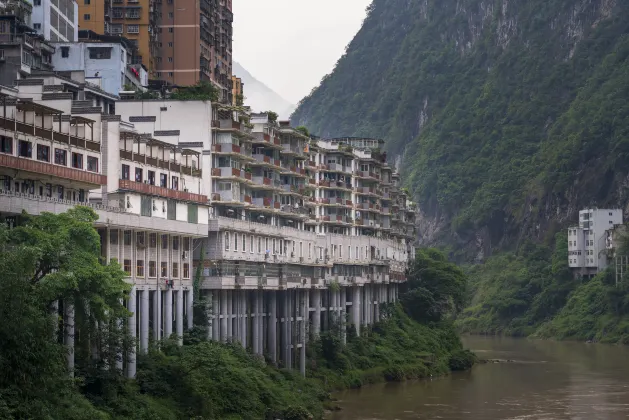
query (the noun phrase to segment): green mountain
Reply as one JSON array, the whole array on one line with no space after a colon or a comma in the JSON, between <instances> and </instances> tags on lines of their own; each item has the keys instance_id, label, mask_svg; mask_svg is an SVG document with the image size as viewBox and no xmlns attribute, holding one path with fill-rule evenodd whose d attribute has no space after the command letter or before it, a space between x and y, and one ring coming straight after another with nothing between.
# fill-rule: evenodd
<instances>
[{"instance_id":1,"label":"green mountain","mask_svg":"<svg viewBox=\"0 0 629 420\"><path fill-rule=\"evenodd\" d=\"M374 0L362 27L332 71L310 95L302 100L291 118L294 125L306 125L314 133L324 136L379 136L387 140L386 152L402 157L402 172L421 209L420 240L449 246L461 260L483 260L498 249L515 249L526 240L551 243L557 230L576 220L577 211L584 206L623 206L628 202L629 136L629 2L621 0Z\"/></svg>"}]
</instances>

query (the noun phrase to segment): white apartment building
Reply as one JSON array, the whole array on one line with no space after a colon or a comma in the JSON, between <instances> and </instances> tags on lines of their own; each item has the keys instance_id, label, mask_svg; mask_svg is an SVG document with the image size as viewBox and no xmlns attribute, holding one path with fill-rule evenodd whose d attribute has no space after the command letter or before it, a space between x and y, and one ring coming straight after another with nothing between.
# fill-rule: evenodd
<instances>
[{"instance_id":1,"label":"white apartment building","mask_svg":"<svg viewBox=\"0 0 629 420\"><path fill-rule=\"evenodd\" d=\"M610 262L610 257L609 252L613 230L618 226L623 224L623 214L621 209L588 209L579 211L579 225L571 227L568 230L569 267L577 273L583 275L593 275L607 268Z\"/></svg>"},{"instance_id":2,"label":"white apartment building","mask_svg":"<svg viewBox=\"0 0 629 420\"><path fill-rule=\"evenodd\" d=\"M3 90L7 114L1 119L0 182L0 217L26 210L34 214L44 211L62 212L76 204L91 205L100 216L97 227L106 261L118 260L134 287L128 302L130 332L139 338L138 351L146 351L150 341L175 334L179 337L192 325L193 277L197 267L201 268L200 292L212 303L208 339L235 340L259 355L268 355L277 364L305 372L307 340L338 324L342 339L346 339L345 318L357 334L380 319L380 306L387 302L395 302L410 258L414 257L416 207L400 189L400 178L379 151L383 141L371 139L311 139L283 122L272 122L266 114L249 115L246 109L201 101L149 100L123 100L115 102L116 115L107 114L104 108L82 99L88 92L66 92L71 79L48 75ZM135 376L135 356L130 353L123 364L129 376ZM70 347L72 334L66 335Z\"/></svg>"},{"instance_id":3,"label":"white apartment building","mask_svg":"<svg viewBox=\"0 0 629 420\"><path fill-rule=\"evenodd\" d=\"M44 36L45 40L55 42L61 41L68 42L73 42L78 40L78 3L74 0L28 0L33 5L32 18L32 24L34 29L40 34Z\"/></svg>"}]
</instances>

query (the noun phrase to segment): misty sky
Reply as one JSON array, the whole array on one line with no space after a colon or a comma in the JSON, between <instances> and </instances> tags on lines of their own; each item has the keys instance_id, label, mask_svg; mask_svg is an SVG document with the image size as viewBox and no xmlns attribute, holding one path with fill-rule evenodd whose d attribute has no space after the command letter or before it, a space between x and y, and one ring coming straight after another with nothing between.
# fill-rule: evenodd
<instances>
[{"instance_id":1,"label":"misty sky","mask_svg":"<svg viewBox=\"0 0 629 420\"><path fill-rule=\"evenodd\" d=\"M296 103L318 85L322 77L330 72L347 45L359 29L365 16L365 10L372 0L233 0L234 21L233 58L249 71L252 75L292 103Z\"/></svg>"}]
</instances>

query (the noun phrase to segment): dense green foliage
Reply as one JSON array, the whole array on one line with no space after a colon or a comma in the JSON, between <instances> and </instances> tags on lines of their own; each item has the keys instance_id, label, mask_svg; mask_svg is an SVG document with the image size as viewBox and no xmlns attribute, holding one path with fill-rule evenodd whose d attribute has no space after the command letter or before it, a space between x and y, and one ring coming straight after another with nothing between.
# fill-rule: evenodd
<instances>
[{"instance_id":1,"label":"dense green foliage","mask_svg":"<svg viewBox=\"0 0 629 420\"><path fill-rule=\"evenodd\" d=\"M425 214L438 217L444 227L438 240L456 249L468 245L481 230L486 250L515 249L522 237L541 239L546 230L553 230L558 216L593 202L601 206L626 201L626 193L622 183L628 172L629 80L629 2L570 0L445 0L441 1L373 0L363 26L333 70L309 96L303 99L292 117L294 125L306 124L314 134L325 136L363 135L386 138L386 151L404 156L403 167L408 185Z\"/></svg>"},{"instance_id":2,"label":"dense green foliage","mask_svg":"<svg viewBox=\"0 0 629 420\"><path fill-rule=\"evenodd\" d=\"M19 216L18 228L8 229L0 223L0 318L8 322L0 322L0 419L19 418L54 419L206 419L258 419L267 418L293 420L322 418L329 390L384 380L396 381L470 368L475 356L463 350L451 324L442 316L418 323L410 318L400 305L382 308L382 320L357 338L350 332L348 345L341 344L341 324L332 332L324 334L308 346L311 361L306 379L297 372L279 370L236 344L207 342L207 304L201 300L195 303L195 327L185 332L183 347L178 346L175 338L153 344L147 355L138 355L137 379L129 380L115 367L135 342L118 325L126 325L128 314L120 301L128 297L129 286L123 281L124 275L118 264L104 265L100 263L100 237L92 225L97 216L91 209L78 207L61 215L45 214L39 217ZM441 255L429 249L412 276L429 274L425 283L416 277L407 294L421 286L434 295L434 302L458 302L455 285L461 280ZM64 327L61 316L53 310L53 301L63 305L73 302L75 309L75 369L72 378L67 367L68 349L61 344ZM431 262L438 268L431 271Z\"/></svg>"}]
</instances>

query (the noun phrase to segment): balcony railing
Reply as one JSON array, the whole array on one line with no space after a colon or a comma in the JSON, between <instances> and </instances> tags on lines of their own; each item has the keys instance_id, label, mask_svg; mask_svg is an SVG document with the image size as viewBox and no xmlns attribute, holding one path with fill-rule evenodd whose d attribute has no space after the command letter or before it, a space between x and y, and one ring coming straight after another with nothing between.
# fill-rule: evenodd
<instances>
[{"instance_id":1,"label":"balcony railing","mask_svg":"<svg viewBox=\"0 0 629 420\"><path fill-rule=\"evenodd\" d=\"M0 117L0 127L10 131L20 132L26 134L42 138L48 140L53 140L61 143L68 144L94 151L100 152L100 143L78 136L60 132L50 129L39 127L22 122L13 119Z\"/></svg>"},{"instance_id":2,"label":"balcony railing","mask_svg":"<svg viewBox=\"0 0 629 420\"><path fill-rule=\"evenodd\" d=\"M6 167L18 170L61 178L94 185L106 185L107 181L106 176L99 174L75 169L25 158L20 158L8 155L0 154L0 167Z\"/></svg>"},{"instance_id":3,"label":"balcony railing","mask_svg":"<svg viewBox=\"0 0 629 420\"><path fill-rule=\"evenodd\" d=\"M174 190L148 184L136 182L128 180L119 180L119 189L133 191L149 195L185 201L194 202L202 204L206 204L208 200L207 196L198 194L191 193L184 191Z\"/></svg>"}]
</instances>

